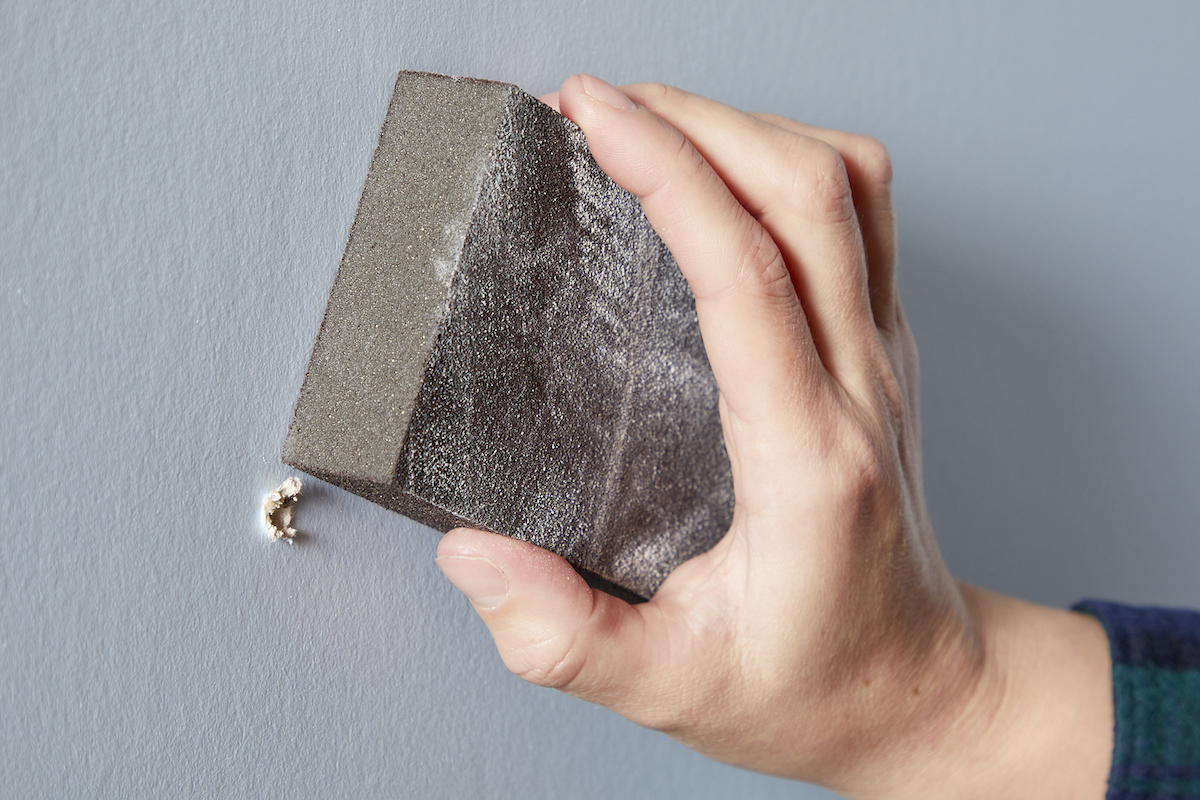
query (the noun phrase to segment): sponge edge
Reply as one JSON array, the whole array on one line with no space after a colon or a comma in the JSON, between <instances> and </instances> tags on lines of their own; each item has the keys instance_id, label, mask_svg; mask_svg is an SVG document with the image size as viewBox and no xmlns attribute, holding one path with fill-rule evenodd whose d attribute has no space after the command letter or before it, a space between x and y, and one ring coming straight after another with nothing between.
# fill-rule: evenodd
<instances>
[{"instance_id":1,"label":"sponge edge","mask_svg":"<svg viewBox=\"0 0 1200 800\"><path fill-rule=\"evenodd\" d=\"M442 531L461 525L484 528L537 544L563 556L594 584L626 599L649 598L675 566L719 542L733 516L732 482L717 411L717 388L703 350L691 292L633 196L616 186L596 165L577 126L514 86L416 73L400 74L283 452L289 464Z\"/></svg>"}]
</instances>

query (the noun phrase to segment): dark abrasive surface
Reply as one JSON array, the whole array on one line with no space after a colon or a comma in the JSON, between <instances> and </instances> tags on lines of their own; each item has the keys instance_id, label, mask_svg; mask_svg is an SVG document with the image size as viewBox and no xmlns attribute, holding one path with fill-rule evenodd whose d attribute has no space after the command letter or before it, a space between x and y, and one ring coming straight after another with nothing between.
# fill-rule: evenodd
<instances>
[{"instance_id":1,"label":"dark abrasive surface","mask_svg":"<svg viewBox=\"0 0 1200 800\"><path fill-rule=\"evenodd\" d=\"M581 132L566 119L515 87L405 73L397 83L397 97L412 95L413 83L451 109L493 107L486 86L503 89L503 106L496 109L482 180L462 190L476 197L447 289L439 298L430 289L429 270L395 269L392 279L402 290L429 298L424 304L407 302L439 320L431 342L380 368L409 372L400 384L419 383L414 400L395 392L389 402L401 406L364 423L373 436L403 441L388 477L323 456L346 447L319 439L359 420L323 402L327 377L314 378L312 363L297 409L312 404L308 417L326 415L317 439L298 446L295 421L284 454L289 463L443 531L463 523L536 543L562 555L583 572L641 597L650 597L673 567L716 544L732 521L732 484L717 413L717 390L702 347L692 297L669 252L647 222L636 199L612 183L592 160ZM335 315L355 315L395 346L406 340L401 322L374 308L336 306L332 296L314 361ZM429 102L405 105L394 99L388 118L424 114L432 140L450 141L438 127L463 111L427 114ZM369 287L386 264L366 265L344 259L333 294L347 281ZM420 198L398 208L396 225L433 224L427 214L419 223L409 210ZM338 344L321 357L356 359L363 353ZM423 161L433 156L414 146L400 160ZM471 162L475 155L453 154L448 144L443 160ZM373 164L368 183L392 179Z\"/></svg>"}]
</instances>

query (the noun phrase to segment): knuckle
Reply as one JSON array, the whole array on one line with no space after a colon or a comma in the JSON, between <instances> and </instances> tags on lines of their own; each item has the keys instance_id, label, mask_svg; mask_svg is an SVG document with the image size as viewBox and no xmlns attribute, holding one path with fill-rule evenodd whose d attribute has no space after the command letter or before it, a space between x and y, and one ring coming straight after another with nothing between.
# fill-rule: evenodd
<instances>
[{"instance_id":1,"label":"knuckle","mask_svg":"<svg viewBox=\"0 0 1200 800\"><path fill-rule=\"evenodd\" d=\"M573 634L558 634L539 641L505 656L505 663L516 676L530 683L549 688L566 689L576 682L583 670L585 659L577 636Z\"/></svg>"},{"instance_id":2,"label":"knuckle","mask_svg":"<svg viewBox=\"0 0 1200 800\"><path fill-rule=\"evenodd\" d=\"M908 391L913 384L910 378L915 378L916 363L909 355L906 340L911 343L911 335L906 337L904 329L881 331L879 348L873 351L869 368L874 395L868 401L867 407L874 424L875 437L882 442L894 442L903 438L910 423L910 413L916 409L916 401ZM902 326L904 322L898 318L898 324ZM912 348L915 357L915 343Z\"/></svg>"},{"instance_id":3,"label":"knuckle","mask_svg":"<svg viewBox=\"0 0 1200 800\"><path fill-rule=\"evenodd\" d=\"M896 434L902 430L906 414L905 392L899 379L891 369L886 369L879 384L881 397L880 402L887 422L891 431Z\"/></svg>"},{"instance_id":4,"label":"knuckle","mask_svg":"<svg viewBox=\"0 0 1200 800\"><path fill-rule=\"evenodd\" d=\"M713 183L717 180L715 173L712 173L710 168L703 156L688 139L681 134L677 134L675 160L679 165L685 179L696 181L706 178Z\"/></svg>"},{"instance_id":5,"label":"knuckle","mask_svg":"<svg viewBox=\"0 0 1200 800\"><path fill-rule=\"evenodd\" d=\"M894 421L886 418L888 413L884 411L867 419L859 419L844 428L839 438L830 495L844 519L858 521L849 529L859 532L873 547L887 545L890 535L896 535L906 502L898 449L903 446L904 431L893 429Z\"/></svg>"},{"instance_id":6,"label":"knuckle","mask_svg":"<svg viewBox=\"0 0 1200 800\"><path fill-rule=\"evenodd\" d=\"M891 157L886 147L878 140L868 136L856 136L853 146L855 160L866 182L872 186L887 189L892 184L893 170Z\"/></svg>"},{"instance_id":7,"label":"knuckle","mask_svg":"<svg viewBox=\"0 0 1200 800\"><path fill-rule=\"evenodd\" d=\"M838 223L846 222L855 216L850 185L845 164L837 150L825 143L817 140L799 137L799 142L787 156L790 167L788 175L789 186L787 190L797 207L806 209L816 221Z\"/></svg>"},{"instance_id":8,"label":"knuckle","mask_svg":"<svg viewBox=\"0 0 1200 800\"><path fill-rule=\"evenodd\" d=\"M796 124L793 120L774 113L766 112L755 112L750 115L763 121L781 128L787 130Z\"/></svg>"},{"instance_id":9,"label":"knuckle","mask_svg":"<svg viewBox=\"0 0 1200 800\"><path fill-rule=\"evenodd\" d=\"M742 267L739 271L739 282L748 287L756 294L771 299L791 302L796 295L791 279L791 275L783 255L767 230L755 222L749 225L745 237L745 245L742 249L743 257Z\"/></svg>"},{"instance_id":10,"label":"knuckle","mask_svg":"<svg viewBox=\"0 0 1200 800\"><path fill-rule=\"evenodd\" d=\"M870 424L855 417L843 417L840 423L830 426L825 432L823 447L825 454L819 461L823 463L822 492L839 515L854 519L873 517L889 493L890 479L879 437Z\"/></svg>"},{"instance_id":11,"label":"knuckle","mask_svg":"<svg viewBox=\"0 0 1200 800\"><path fill-rule=\"evenodd\" d=\"M638 85L638 91L646 98L650 105L658 107L671 107L680 105L687 99L688 93L676 87L660 82L651 82Z\"/></svg>"},{"instance_id":12,"label":"knuckle","mask_svg":"<svg viewBox=\"0 0 1200 800\"><path fill-rule=\"evenodd\" d=\"M696 148L683 136L676 133L673 143L674 149L665 163L670 165L670 170L658 169L655 178L637 193L641 201L652 201L661 194L670 192L680 186L684 187L719 180L710 170L706 161ZM683 214L684 207L671 204L675 212L661 223L669 229L677 221L674 216Z\"/></svg>"},{"instance_id":13,"label":"knuckle","mask_svg":"<svg viewBox=\"0 0 1200 800\"><path fill-rule=\"evenodd\" d=\"M851 433L843 437L841 460L842 487L845 498L857 503L874 496L884 482L884 471L877 445L872 436L864 428L854 426Z\"/></svg>"}]
</instances>

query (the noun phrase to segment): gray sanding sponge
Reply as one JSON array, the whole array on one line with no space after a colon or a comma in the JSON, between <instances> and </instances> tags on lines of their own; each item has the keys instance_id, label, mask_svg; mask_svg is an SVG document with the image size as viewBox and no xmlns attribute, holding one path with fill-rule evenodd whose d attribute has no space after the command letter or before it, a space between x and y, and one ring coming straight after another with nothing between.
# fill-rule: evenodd
<instances>
[{"instance_id":1,"label":"gray sanding sponge","mask_svg":"<svg viewBox=\"0 0 1200 800\"><path fill-rule=\"evenodd\" d=\"M693 298L673 259L645 217L637 200L610 180L596 164L575 124L516 87L502 83L405 72L398 78L284 446L284 462L443 532L458 526L478 527L537 544L566 558L589 582L627 599L650 598L672 569L719 542L732 520L732 482L717 410L718 391L700 337Z\"/></svg>"}]
</instances>

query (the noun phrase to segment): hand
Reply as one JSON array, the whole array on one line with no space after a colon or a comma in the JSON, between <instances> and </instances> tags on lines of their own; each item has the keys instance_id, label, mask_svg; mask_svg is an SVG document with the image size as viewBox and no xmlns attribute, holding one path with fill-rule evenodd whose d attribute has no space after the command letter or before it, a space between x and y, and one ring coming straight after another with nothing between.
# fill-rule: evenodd
<instances>
[{"instance_id":1,"label":"hand","mask_svg":"<svg viewBox=\"0 0 1200 800\"><path fill-rule=\"evenodd\" d=\"M589 588L564 560L531 545L480 531L452 530L438 546L438 564L469 598L488 627L507 666L520 677L607 706L637 723L661 730L711 757L756 770L814 781L853 797L1102 797L1111 743L1111 707L1105 634L1090 618L1012 601L954 582L941 560L925 506L921 477L916 348L898 301L889 155L875 140L764 115L748 115L700 97L659 85L626 86L624 93L590 76L574 76L548 101L581 126L599 166L638 199L692 287L704 341L721 393L720 408L737 500L732 527L716 548L679 566L649 603L633 606Z\"/></svg>"}]
</instances>

